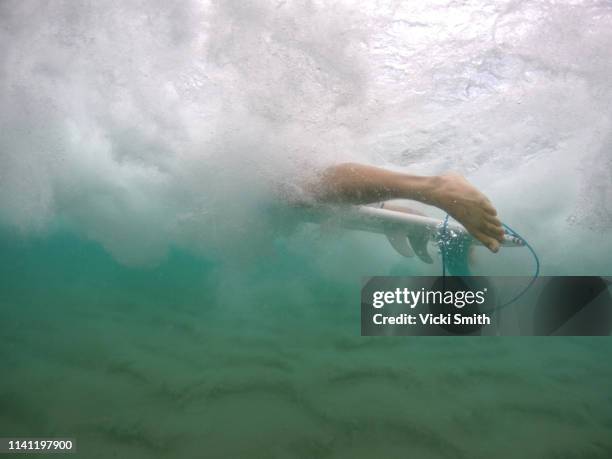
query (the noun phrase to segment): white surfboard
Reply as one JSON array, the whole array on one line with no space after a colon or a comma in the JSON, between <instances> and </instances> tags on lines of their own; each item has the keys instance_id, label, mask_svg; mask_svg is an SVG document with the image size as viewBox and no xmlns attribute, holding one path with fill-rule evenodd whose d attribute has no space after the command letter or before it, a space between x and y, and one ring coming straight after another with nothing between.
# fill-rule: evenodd
<instances>
[{"instance_id":1,"label":"white surfboard","mask_svg":"<svg viewBox=\"0 0 612 459\"><path fill-rule=\"evenodd\" d=\"M429 217L387 209L368 206L351 206L350 208L333 213L322 211L318 211L310 214L313 220L322 223L327 220L344 228L361 231L384 234L397 252L404 256L410 257L416 255L423 261L427 263L433 262L427 250L428 242L438 242L442 236L443 221ZM447 235L455 238L459 237L464 238L474 244L482 246L481 242L471 236L463 226L455 222L449 221L446 228ZM524 242L519 238L506 234L501 245L505 247L524 247Z\"/></svg>"}]
</instances>

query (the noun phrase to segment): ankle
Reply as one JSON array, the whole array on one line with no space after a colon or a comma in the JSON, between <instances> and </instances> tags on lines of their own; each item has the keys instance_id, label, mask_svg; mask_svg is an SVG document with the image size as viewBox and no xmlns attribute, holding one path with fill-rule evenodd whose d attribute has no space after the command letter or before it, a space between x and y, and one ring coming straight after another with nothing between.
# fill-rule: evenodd
<instances>
[{"instance_id":1,"label":"ankle","mask_svg":"<svg viewBox=\"0 0 612 459\"><path fill-rule=\"evenodd\" d=\"M438 175L429 177L427 193L427 197L429 201L429 204L436 206L440 206L440 192L443 188L448 179L448 177L444 175Z\"/></svg>"},{"instance_id":2,"label":"ankle","mask_svg":"<svg viewBox=\"0 0 612 459\"><path fill-rule=\"evenodd\" d=\"M438 190L442 184L444 179L442 176L419 176L407 175L403 177L402 184L402 194L401 192L402 198L416 200L428 204L435 205L437 199L436 196L437 195L436 190Z\"/></svg>"}]
</instances>

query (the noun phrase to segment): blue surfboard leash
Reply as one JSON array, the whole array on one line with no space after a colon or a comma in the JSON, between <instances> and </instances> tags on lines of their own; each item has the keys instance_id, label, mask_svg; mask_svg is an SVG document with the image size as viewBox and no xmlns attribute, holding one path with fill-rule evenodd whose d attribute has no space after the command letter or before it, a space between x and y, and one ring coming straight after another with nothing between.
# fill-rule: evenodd
<instances>
[{"instance_id":1,"label":"blue surfboard leash","mask_svg":"<svg viewBox=\"0 0 612 459\"><path fill-rule=\"evenodd\" d=\"M510 305L520 299L532 286L539 276L540 268L540 260L534 248L529 244L527 240L509 226L502 222L502 224L508 234L519 239L530 250L535 262L535 271L530 281L523 290L511 299L501 305L494 308L488 312L498 311ZM449 218L449 214L447 214L444 220L441 231L441 239L440 247L442 262L442 273L443 281L446 276L446 249L444 245L446 242L447 230Z\"/></svg>"}]
</instances>

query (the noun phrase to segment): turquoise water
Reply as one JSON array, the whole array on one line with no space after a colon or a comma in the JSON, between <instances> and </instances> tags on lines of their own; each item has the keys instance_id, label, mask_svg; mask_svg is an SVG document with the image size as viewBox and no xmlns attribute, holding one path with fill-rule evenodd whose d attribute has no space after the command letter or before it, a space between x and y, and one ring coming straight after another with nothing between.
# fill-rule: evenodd
<instances>
[{"instance_id":1,"label":"turquoise water","mask_svg":"<svg viewBox=\"0 0 612 459\"><path fill-rule=\"evenodd\" d=\"M403 457L407 454L425 458L498 457L608 458L612 451L612 400L610 389L612 344L605 338L368 338L359 337L359 280L351 276L332 280L302 254L279 248L263 265L247 266L233 276L218 262L177 251L156 268L130 269L117 263L99 245L62 233L38 241L2 234L2 284L0 430L3 435L75 436L81 457Z\"/></svg>"},{"instance_id":2,"label":"turquoise water","mask_svg":"<svg viewBox=\"0 0 612 459\"><path fill-rule=\"evenodd\" d=\"M322 166L350 160L421 174L458 170L490 197L503 220L528 239L540 255L543 275L612 275L611 84L612 6L596 1L352 2L49 2L0 1L0 408L0 436L59 436L76 438L79 457L434 458L612 458L612 344L608 338L460 338L360 337L359 303L363 275L439 275L442 265L432 246L433 266L400 257L381 236L349 232L331 225L303 224L299 211L289 209L306 177ZM535 266L523 249L506 249L495 255L477 248L471 257L474 274L530 276ZM431 216L444 217L439 210L409 203Z\"/></svg>"}]
</instances>

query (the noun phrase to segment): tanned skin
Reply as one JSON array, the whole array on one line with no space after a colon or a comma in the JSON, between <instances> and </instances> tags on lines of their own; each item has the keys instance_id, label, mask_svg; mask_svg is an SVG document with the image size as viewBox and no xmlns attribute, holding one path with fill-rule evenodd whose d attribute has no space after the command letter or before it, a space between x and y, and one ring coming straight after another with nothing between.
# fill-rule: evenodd
<instances>
[{"instance_id":1,"label":"tanned skin","mask_svg":"<svg viewBox=\"0 0 612 459\"><path fill-rule=\"evenodd\" d=\"M381 168L355 163L343 163L327 169L322 173L317 183L310 184L311 192L319 202L364 204L395 199L406 199L415 200L442 209L463 225L471 234L493 252L497 252L504 237L504 231L496 210L487 197L460 175L456 174L448 174L436 176L419 176L391 171Z\"/></svg>"}]
</instances>

